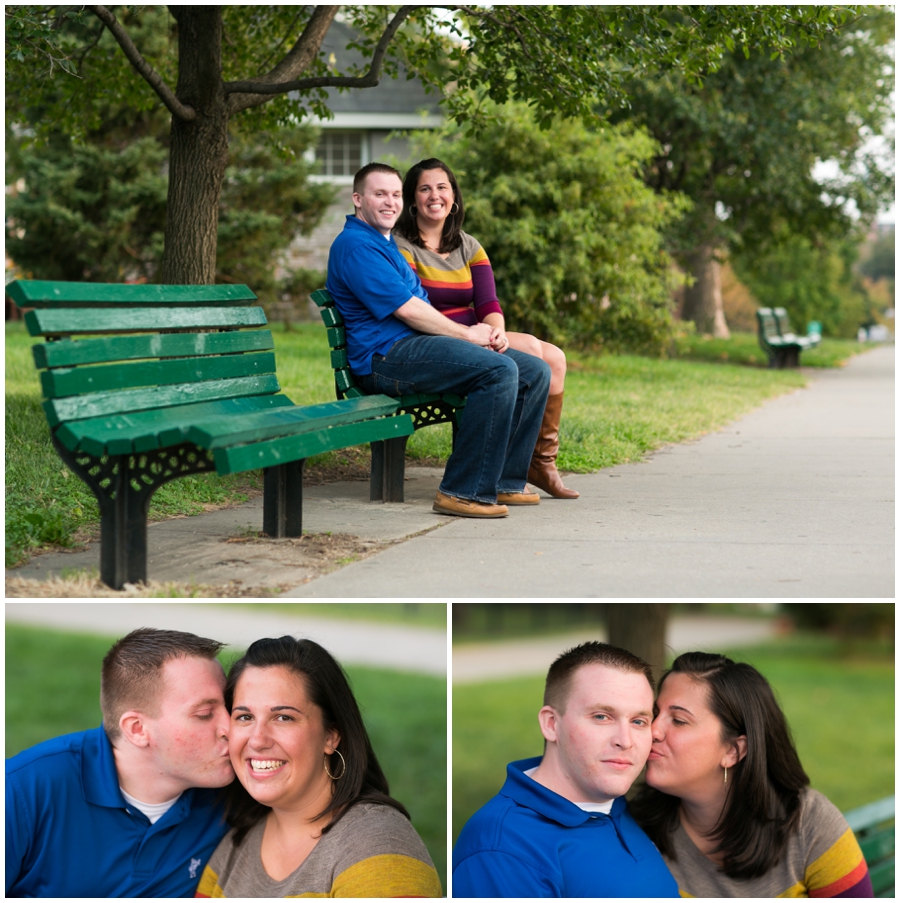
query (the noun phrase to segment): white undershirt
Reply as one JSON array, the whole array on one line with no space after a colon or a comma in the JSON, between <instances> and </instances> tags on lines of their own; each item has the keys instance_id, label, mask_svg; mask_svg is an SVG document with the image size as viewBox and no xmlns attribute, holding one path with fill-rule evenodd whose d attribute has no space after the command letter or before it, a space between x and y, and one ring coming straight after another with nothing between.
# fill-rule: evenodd
<instances>
[{"instance_id":1,"label":"white undershirt","mask_svg":"<svg viewBox=\"0 0 900 903\"><path fill-rule=\"evenodd\" d=\"M170 800L157 804L150 804L139 800L131 796L127 793L120 786L120 790L127 803L142 812L149 820L153 824L161 818L177 801L181 794Z\"/></svg>"},{"instance_id":2,"label":"white undershirt","mask_svg":"<svg viewBox=\"0 0 900 903\"><path fill-rule=\"evenodd\" d=\"M602 803L583 802L571 801L577 806L583 810L589 812L600 813L610 815L614 800L609 800ZM534 779L533 775L538 766L524 772L525 775Z\"/></svg>"}]
</instances>

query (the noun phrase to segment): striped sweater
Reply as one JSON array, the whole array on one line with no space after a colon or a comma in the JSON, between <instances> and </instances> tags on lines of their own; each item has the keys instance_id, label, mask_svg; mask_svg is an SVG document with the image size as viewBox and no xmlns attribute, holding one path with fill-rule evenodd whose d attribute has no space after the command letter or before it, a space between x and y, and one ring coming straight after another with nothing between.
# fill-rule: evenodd
<instances>
[{"instance_id":1,"label":"striped sweater","mask_svg":"<svg viewBox=\"0 0 900 903\"><path fill-rule=\"evenodd\" d=\"M417 246L400 236L393 235L401 253L422 282L432 306L451 319L464 325L473 325L482 321L490 313L503 313L497 297L494 276L487 254L478 242L467 233L461 232L462 244L445 259L435 252Z\"/></svg>"},{"instance_id":2,"label":"striped sweater","mask_svg":"<svg viewBox=\"0 0 900 903\"><path fill-rule=\"evenodd\" d=\"M854 835L840 811L823 795L812 789L803 791L799 824L789 839L779 862L760 878L741 880L729 878L709 859L698 850L680 824L673 837L676 859L663 858L676 879L681 897L741 897L745 898L778 897L873 897L872 886L864 858Z\"/></svg>"},{"instance_id":3,"label":"striped sweater","mask_svg":"<svg viewBox=\"0 0 900 903\"><path fill-rule=\"evenodd\" d=\"M335 826L321 838L303 863L285 879L276 881L267 874L261 861L261 845L265 824L265 818L252 828L238 847L233 847L231 831L220 843L203 873L195 897L285 898L293 897L441 897L441 885L427 850L410 822L393 807L361 802L351 808Z\"/></svg>"}]
</instances>

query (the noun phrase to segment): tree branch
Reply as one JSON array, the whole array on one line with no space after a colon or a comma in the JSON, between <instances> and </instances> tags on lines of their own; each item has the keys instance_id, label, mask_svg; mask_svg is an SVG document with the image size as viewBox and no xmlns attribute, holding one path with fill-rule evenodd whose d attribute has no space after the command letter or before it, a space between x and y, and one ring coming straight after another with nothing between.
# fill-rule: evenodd
<instances>
[{"instance_id":1,"label":"tree branch","mask_svg":"<svg viewBox=\"0 0 900 903\"><path fill-rule=\"evenodd\" d=\"M140 53L112 12L104 6L87 6L86 8L97 16L111 32L135 70L146 80L172 114L183 120L188 121L195 119L197 114L193 107L181 103L160 76Z\"/></svg>"},{"instance_id":2,"label":"tree branch","mask_svg":"<svg viewBox=\"0 0 900 903\"><path fill-rule=\"evenodd\" d=\"M282 80L286 75L301 72L308 67L317 54L338 7L317 7L303 33L288 55L268 74L258 79L224 83L224 89L229 98L229 112L233 113L265 102L273 96L299 90L324 87L353 87L360 88L373 87L379 84L382 66L388 47L402 23L419 6L403 6L394 16L382 35L374 51L368 72L363 76L326 76L301 79Z\"/></svg>"}]
</instances>

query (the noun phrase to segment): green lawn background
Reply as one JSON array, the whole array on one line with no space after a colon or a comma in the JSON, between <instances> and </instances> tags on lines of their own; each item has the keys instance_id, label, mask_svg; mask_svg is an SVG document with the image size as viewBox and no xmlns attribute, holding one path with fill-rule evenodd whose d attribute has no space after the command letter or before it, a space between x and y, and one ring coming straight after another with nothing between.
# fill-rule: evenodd
<instances>
[{"instance_id":1,"label":"green lawn background","mask_svg":"<svg viewBox=\"0 0 900 903\"><path fill-rule=\"evenodd\" d=\"M409 809L412 821L429 850L445 890L447 858L447 703L446 682L443 678L346 665L347 672L379 761L389 780L391 793ZM114 639L6 624L6 757L46 739L99 726L101 720L99 705L100 664ZM220 656L226 668L239 654L229 649Z\"/></svg>"}]
</instances>

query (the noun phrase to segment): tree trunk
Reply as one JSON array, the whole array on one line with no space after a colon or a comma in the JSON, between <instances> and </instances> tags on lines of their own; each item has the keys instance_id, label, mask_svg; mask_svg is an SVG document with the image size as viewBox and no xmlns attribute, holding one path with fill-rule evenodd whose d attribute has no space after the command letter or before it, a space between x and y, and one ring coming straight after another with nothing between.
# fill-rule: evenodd
<instances>
[{"instance_id":1,"label":"tree trunk","mask_svg":"<svg viewBox=\"0 0 900 903\"><path fill-rule=\"evenodd\" d=\"M608 634L610 644L626 649L649 663L652 667L654 678L658 682L665 666L665 640L669 609L669 603L610 603L607 608Z\"/></svg>"},{"instance_id":2,"label":"tree trunk","mask_svg":"<svg viewBox=\"0 0 900 903\"><path fill-rule=\"evenodd\" d=\"M222 10L217 6L177 6L179 50L179 74L176 92L178 99L196 109L197 117L189 122L172 116L167 214L161 282L165 284L212 284L215 280L218 210L220 195L228 158L227 115L221 72Z\"/></svg>"},{"instance_id":3,"label":"tree trunk","mask_svg":"<svg viewBox=\"0 0 900 903\"><path fill-rule=\"evenodd\" d=\"M687 256L687 268L694 281L693 285L686 287L682 315L682 319L694 322L699 333L710 334L717 338L730 338L730 333L724 317L721 284L721 265L717 256L718 249L712 244L707 243L701 245L693 252Z\"/></svg>"}]
</instances>

